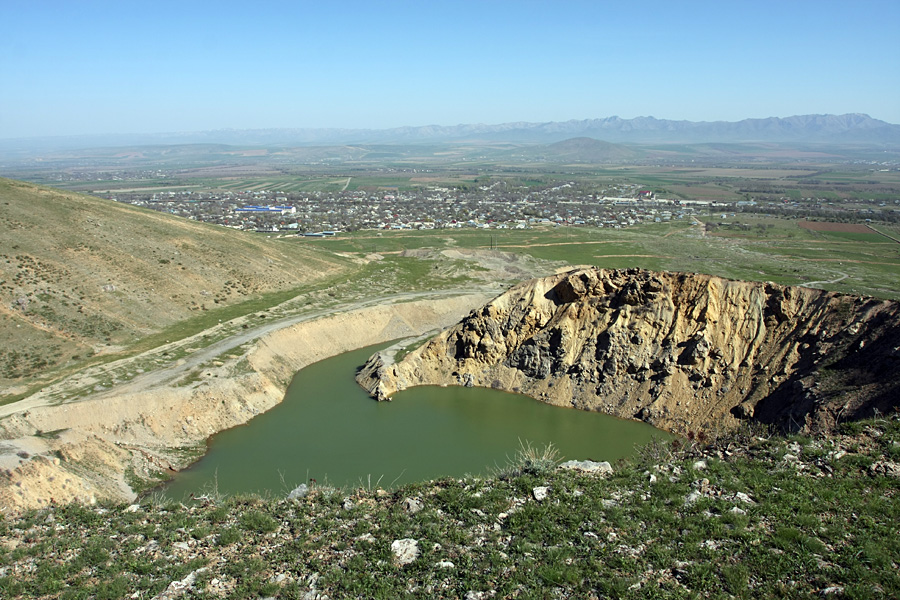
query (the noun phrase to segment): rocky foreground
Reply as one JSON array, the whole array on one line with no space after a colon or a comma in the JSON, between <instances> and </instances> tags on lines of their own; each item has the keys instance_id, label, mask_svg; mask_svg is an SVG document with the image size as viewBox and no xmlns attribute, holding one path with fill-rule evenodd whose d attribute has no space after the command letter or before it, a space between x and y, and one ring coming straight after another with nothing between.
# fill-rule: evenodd
<instances>
[{"instance_id":1,"label":"rocky foreground","mask_svg":"<svg viewBox=\"0 0 900 600\"><path fill-rule=\"evenodd\" d=\"M494 477L426 482L392 491L301 486L288 499L218 498L214 493L182 503L164 501L87 507L78 503L32 511L17 518L0 518L0 598L388 598L411 597L436 598L900 598L900 537L896 536L900 515L900 420L893 416L842 425L838 434L816 438L772 436L762 429L742 428L721 439L649 445L635 459L607 468L581 464L593 472L557 468L552 452L525 451Z\"/></svg>"},{"instance_id":2,"label":"rocky foreground","mask_svg":"<svg viewBox=\"0 0 900 600\"><path fill-rule=\"evenodd\" d=\"M746 419L774 425L786 431L829 431L839 422L887 412L900 404L900 304L892 301L836 294L815 289L730 280L698 274L583 268L519 284L395 363L387 355L374 355L357 379L380 401L401 389L418 385L473 385L520 392L552 404L605 412L619 417L640 419L677 434L730 430Z\"/></svg>"}]
</instances>

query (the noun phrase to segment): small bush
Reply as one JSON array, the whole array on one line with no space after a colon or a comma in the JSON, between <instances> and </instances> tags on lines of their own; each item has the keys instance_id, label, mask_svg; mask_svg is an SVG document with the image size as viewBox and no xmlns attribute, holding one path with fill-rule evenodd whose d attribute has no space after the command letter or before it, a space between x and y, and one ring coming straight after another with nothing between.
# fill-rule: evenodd
<instances>
[{"instance_id":1,"label":"small bush","mask_svg":"<svg viewBox=\"0 0 900 600\"><path fill-rule=\"evenodd\" d=\"M520 446L513 458L508 458L507 465L497 468L495 475L500 478L507 479L524 475L545 476L555 471L560 462L558 449L554 447L552 443L539 450L526 441L522 443L520 439Z\"/></svg>"},{"instance_id":2,"label":"small bush","mask_svg":"<svg viewBox=\"0 0 900 600\"><path fill-rule=\"evenodd\" d=\"M277 529L278 523L270 516L258 510L252 510L243 514L239 520L243 528L248 531L254 531L262 534L269 533Z\"/></svg>"},{"instance_id":3,"label":"small bush","mask_svg":"<svg viewBox=\"0 0 900 600\"><path fill-rule=\"evenodd\" d=\"M227 546L238 542L241 538L241 533L237 528L229 527L221 530L216 541L218 546Z\"/></svg>"}]
</instances>

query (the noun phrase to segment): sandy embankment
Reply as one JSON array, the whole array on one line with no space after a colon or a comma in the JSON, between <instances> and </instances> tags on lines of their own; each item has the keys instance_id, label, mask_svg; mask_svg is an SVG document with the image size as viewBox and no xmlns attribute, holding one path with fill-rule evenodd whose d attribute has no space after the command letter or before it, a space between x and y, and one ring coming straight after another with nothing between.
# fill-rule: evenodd
<instances>
[{"instance_id":1,"label":"sandy embankment","mask_svg":"<svg viewBox=\"0 0 900 600\"><path fill-rule=\"evenodd\" d=\"M354 310L290 326L261 336L241 359L234 359L213 370L205 369L212 376L184 387L162 386L134 393L110 394L59 405L25 408L0 422L0 512L14 512L55 502L84 501L106 498L125 501L135 498L129 483L150 478L157 472L183 468L197 457L198 448L214 433L244 423L280 402L295 371L309 364L354 349L399 338L416 336L452 325L472 309L491 299L482 293L449 298L414 301Z\"/></svg>"}]
</instances>

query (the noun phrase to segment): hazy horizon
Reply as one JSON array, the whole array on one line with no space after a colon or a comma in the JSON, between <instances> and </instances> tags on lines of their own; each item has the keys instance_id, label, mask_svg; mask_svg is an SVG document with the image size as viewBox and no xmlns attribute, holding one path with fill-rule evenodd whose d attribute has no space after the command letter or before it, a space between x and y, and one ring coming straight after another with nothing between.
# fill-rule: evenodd
<instances>
[{"instance_id":1,"label":"hazy horizon","mask_svg":"<svg viewBox=\"0 0 900 600\"><path fill-rule=\"evenodd\" d=\"M0 42L0 68L7 77L0 91L0 139L261 129L389 129L408 126L560 122L616 116L712 122L801 115L862 113L889 123L900 123L900 76L894 65L900 51L893 24L900 20L900 3L878 0L854 2L642 2L625 5L590 2L456 2L451 5L403 2L271 3L178 3L165 1L147 5L106 2L9 1L5 6L11 28Z\"/></svg>"},{"instance_id":2,"label":"hazy horizon","mask_svg":"<svg viewBox=\"0 0 900 600\"><path fill-rule=\"evenodd\" d=\"M307 127L281 127L247 128L224 127L215 129L145 132L131 132L125 131L117 132L35 136L11 138L0 138L5 141L77 138L127 138L131 137L140 138L179 136L189 136L193 134L235 133L260 131L299 130L369 131L376 132L407 128L411 129L432 127L445 128L468 126L498 126L512 124L538 125L552 123L563 123L620 118L620 115L605 115L593 117L576 118L559 121L525 121L486 123L431 123L407 124L394 127L379 128ZM771 115L767 117L750 117L728 121L696 120L677 120L695 123L736 123L742 121L773 118L778 119L788 119L792 117L817 116L845 116L829 114L808 115ZM649 118L664 121L677 121L653 115L639 115L633 119ZM845 113L849 114L864 114L862 113Z\"/></svg>"}]
</instances>

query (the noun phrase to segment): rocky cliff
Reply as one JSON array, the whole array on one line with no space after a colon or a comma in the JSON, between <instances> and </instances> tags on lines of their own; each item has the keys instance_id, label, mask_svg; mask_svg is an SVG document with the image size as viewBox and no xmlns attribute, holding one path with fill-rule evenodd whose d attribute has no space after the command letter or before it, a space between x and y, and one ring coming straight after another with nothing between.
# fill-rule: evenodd
<instances>
[{"instance_id":1,"label":"rocky cliff","mask_svg":"<svg viewBox=\"0 0 900 600\"><path fill-rule=\"evenodd\" d=\"M897 302L843 295L806 288L737 281L696 274L586 268L519 284L395 363L385 355L374 355L357 379L376 399L386 399L397 390L418 385L475 385L523 393L552 404L599 411L625 418L638 418L675 433L712 432L733 427L742 419L753 419L789 430L828 430L838 422L895 409L900 403L900 306Z\"/></svg>"}]
</instances>

